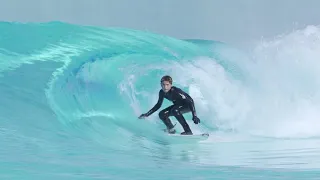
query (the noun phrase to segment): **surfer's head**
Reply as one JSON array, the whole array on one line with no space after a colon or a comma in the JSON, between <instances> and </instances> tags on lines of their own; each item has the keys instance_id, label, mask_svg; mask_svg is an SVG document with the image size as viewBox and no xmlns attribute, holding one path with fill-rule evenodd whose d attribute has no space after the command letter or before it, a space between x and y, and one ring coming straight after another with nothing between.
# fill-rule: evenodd
<instances>
[{"instance_id":1,"label":"surfer's head","mask_svg":"<svg viewBox=\"0 0 320 180\"><path fill-rule=\"evenodd\" d=\"M161 85L162 89L164 92L168 92L171 88L172 86L172 78L170 76L166 75L162 77L161 80Z\"/></svg>"}]
</instances>

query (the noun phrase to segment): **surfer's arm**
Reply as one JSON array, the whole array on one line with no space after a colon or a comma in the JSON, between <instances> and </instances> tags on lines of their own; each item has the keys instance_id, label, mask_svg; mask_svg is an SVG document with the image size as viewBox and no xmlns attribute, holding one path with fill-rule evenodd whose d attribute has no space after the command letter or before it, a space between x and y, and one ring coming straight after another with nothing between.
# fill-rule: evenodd
<instances>
[{"instance_id":1,"label":"surfer's arm","mask_svg":"<svg viewBox=\"0 0 320 180\"><path fill-rule=\"evenodd\" d=\"M191 96L182 90L178 88L177 89L177 90L180 95L185 101L189 106L192 113L193 117L197 116L196 110L195 107L194 101Z\"/></svg>"},{"instance_id":2,"label":"surfer's arm","mask_svg":"<svg viewBox=\"0 0 320 180\"><path fill-rule=\"evenodd\" d=\"M191 110L193 117L197 116L195 107L193 99L190 97L186 99L188 100L187 101Z\"/></svg>"},{"instance_id":3,"label":"surfer's arm","mask_svg":"<svg viewBox=\"0 0 320 180\"><path fill-rule=\"evenodd\" d=\"M164 94L162 90L160 90L159 93L158 100L157 102L152 109L151 109L144 115L149 116L159 109L162 105L164 98Z\"/></svg>"}]
</instances>

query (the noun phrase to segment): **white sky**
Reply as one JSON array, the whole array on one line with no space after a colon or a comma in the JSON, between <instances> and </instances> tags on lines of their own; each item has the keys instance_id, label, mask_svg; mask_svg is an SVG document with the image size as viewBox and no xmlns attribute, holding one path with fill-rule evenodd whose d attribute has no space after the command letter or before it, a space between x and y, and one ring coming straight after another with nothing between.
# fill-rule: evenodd
<instances>
[{"instance_id":1,"label":"white sky","mask_svg":"<svg viewBox=\"0 0 320 180\"><path fill-rule=\"evenodd\" d=\"M276 35L291 31L294 29L304 27L307 25L316 25L320 24L320 0L209 0L0 0L0 21L40 22L51 21L63 21L78 24L104 26L113 26L147 30L158 33L169 35L178 38L185 38L208 39L221 41L234 44L243 43L253 40L258 40L262 37L271 38Z\"/></svg>"}]
</instances>

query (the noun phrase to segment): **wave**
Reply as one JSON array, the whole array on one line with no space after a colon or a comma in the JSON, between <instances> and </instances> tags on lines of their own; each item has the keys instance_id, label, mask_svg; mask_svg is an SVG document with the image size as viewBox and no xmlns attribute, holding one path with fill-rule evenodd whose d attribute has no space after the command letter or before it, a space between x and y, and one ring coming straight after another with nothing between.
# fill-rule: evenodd
<instances>
[{"instance_id":1,"label":"wave","mask_svg":"<svg viewBox=\"0 0 320 180\"><path fill-rule=\"evenodd\" d=\"M10 152L25 154L23 149L15 148L26 143L31 147L26 152L40 151L25 157L36 158L43 161L42 157L53 156L60 159L61 163L73 159L65 154L79 154L90 151L98 153L104 158L111 159L109 166L123 155L128 158L120 160L125 164L134 165L138 157L145 158L144 163L151 164L149 171L156 171L154 159L161 159L165 162L183 163L185 156L196 156L187 158L188 163L228 166L251 166L244 161L230 158L222 159L215 156L216 162L210 158L218 137L231 142L244 141L248 143L254 141L264 142L268 138L318 138L320 133L317 121L319 105L319 68L318 63L320 43L319 28L314 26L269 40L264 40L246 52L221 42L201 40L183 40L153 33L121 28L104 28L73 25L59 22L41 23L17 23L1 22L0 27L0 76L0 86L2 106L0 110L0 137L7 140L0 143L1 147L7 147L0 156L8 162L17 162L13 156L5 156ZM197 111L201 120L200 126L193 124L189 113L186 117L194 133L209 132L212 136L205 142L198 144L185 144L176 148L169 145L177 144L160 131L164 127L156 113L146 120L136 119L140 114L149 110L156 102L160 86L159 81L162 76L167 74L171 75L175 85L182 88L194 98ZM196 155L183 149L190 146L201 153ZM266 167L262 156L256 164ZM92 163L98 163L96 155ZM168 145L176 151L167 150ZM171 104L165 101L163 107ZM163 150L170 151L168 156ZM177 125L178 131L183 129ZM47 162L46 167L52 166Z\"/></svg>"}]
</instances>

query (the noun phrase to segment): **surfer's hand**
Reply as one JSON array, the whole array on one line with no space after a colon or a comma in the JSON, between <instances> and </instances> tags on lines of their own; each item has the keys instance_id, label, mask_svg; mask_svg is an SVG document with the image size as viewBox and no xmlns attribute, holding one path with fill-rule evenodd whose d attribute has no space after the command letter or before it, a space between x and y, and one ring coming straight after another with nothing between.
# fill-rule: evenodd
<instances>
[{"instance_id":1,"label":"surfer's hand","mask_svg":"<svg viewBox=\"0 0 320 180\"><path fill-rule=\"evenodd\" d=\"M145 114L141 114L139 117L139 119L143 119L144 118L148 116Z\"/></svg>"},{"instance_id":2,"label":"surfer's hand","mask_svg":"<svg viewBox=\"0 0 320 180\"><path fill-rule=\"evenodd\" d=\"M196 124L200 123L200 119L196 116L193 116L193 120L195 124Z\"/></svg>"}]
</instances>

